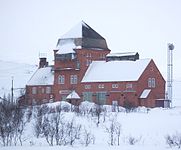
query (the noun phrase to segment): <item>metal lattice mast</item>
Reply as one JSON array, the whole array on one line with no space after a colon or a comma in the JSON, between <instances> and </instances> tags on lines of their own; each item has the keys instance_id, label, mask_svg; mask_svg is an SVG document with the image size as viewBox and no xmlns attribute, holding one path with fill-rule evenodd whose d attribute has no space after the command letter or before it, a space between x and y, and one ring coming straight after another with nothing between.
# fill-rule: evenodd
<instances>
[{"instance_id":1,"label":"metal lattice mast","mask_svg":"<svg viewBox=\"0 0 181 150\"><path fill-rule=\"evenodd\" d=\"M173 53L174 45L169 43L168 44L167 60L167 88L168 96L168 100L170 100L171 108L172 106L173 91L173 89L172 91L173 83Z\"/></svg>"}]
</instances>

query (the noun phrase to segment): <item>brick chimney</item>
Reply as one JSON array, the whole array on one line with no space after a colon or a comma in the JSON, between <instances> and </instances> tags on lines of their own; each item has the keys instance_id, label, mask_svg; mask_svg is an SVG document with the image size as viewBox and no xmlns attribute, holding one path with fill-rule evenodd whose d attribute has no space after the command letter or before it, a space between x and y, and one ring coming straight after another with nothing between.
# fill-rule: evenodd
<instances>
[{"instance_id":1,"label":"brick chimney","mask_svg":"<svg viewBox=\"0 0 181 150\"><path fill-rule=\"evenodd\" d=\"M47 58L45 57L41 57L43 58L38 58L40 59L39 64L39 68L43 68L48 66Z\"/></svg>"}]
</instances>

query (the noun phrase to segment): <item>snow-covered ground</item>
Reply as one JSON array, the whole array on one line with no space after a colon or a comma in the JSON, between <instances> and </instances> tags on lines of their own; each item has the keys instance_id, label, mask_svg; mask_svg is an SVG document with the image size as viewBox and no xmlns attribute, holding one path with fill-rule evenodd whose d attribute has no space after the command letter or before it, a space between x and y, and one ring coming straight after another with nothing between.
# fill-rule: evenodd
<instances>
[{"instance_id":1,"label":"snow-covered ground","mask_svg":"<svg viewBox=\"0 0 181 150\"><path fill-rule=\"evenodd\" d=\"M86 148L82 142L78 140L73 146L56 146L54 140L54 146L49 146L44 137L43 136L38 138L35 137L35 132L34 128L36 121L36 117L32 117L29 123L27 123L23 136L23 146L0 147L0 149L5 150L25 150L23 149L44 150L50 149L54 150L61 149L63 150L66 149L74 150L72 149L86 150L109 149L113 150L117 149L130 150L166 150L171 149L166 143L165 137L168 135L172 135L177 134L181 136L181 130L180 126L181 122L181 107L175 107L171 109L156 108L147 110L149 109L143 107L137 108L134 112L126 113L124 108L120 108L120 112L112 112L111 106L104 106L105 110L108 110L104 113L101 113L100 122L97 126L97 116L92 116L92 114L87 114L83 115L72 112L60 112L64 122L74 120L75 124L80 124L83 130L86 129L94 138L94 143L90 143ZM121 128L120 133L120 145L118 146L117 134L114 133L114 144L112 147L110 144L110 134L107 129L110 129L113 120L114 125L119 124ZM84 102L80 108L81 111L87 111L95 108L93 103ZM48 107L52 109L61 104L62 107L71 108L70 104L65 102L61 103L57 102L57 103L48 104ZM135 144L131 145L129 140L132 138L136 140ZM33 115L36 109L33 109ZM177 149L176 147L173 149ZM83 133L80 134L83 135Z\"/></svg>"}]
</instances>

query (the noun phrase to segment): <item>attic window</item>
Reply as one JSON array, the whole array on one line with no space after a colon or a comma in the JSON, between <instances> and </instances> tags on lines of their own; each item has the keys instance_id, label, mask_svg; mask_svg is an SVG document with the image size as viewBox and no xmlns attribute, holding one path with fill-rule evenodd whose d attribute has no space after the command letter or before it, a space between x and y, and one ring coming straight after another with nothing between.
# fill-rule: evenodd
<instances>
[{"instance_id":1,"label":"attic window","mask_svg":"<svg viewBox=\"0 0 181 150\"><path fill-rule=\"evenodd\" d=\"M156 85L155 78L148 78L148 87L151 88L155 88Z\"/></svg>"}]
</instances>

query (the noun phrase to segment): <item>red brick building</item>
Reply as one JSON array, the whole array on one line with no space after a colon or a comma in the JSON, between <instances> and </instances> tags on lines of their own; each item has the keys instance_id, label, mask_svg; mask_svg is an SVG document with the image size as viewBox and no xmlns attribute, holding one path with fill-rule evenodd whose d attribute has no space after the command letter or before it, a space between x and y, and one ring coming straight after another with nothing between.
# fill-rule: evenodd
<instances>
[{"instance_id":1,"label":"red brick building","mask_svg":"<svg viewBox=\"0 0 181 150\"><path fill-rule=\"evenodd\" d=\"M118 53L114 54L109 50L105 39L84 22L81 22L58 40L56 48L54 51L54 65L49 67L46 58L40 58L39 68L32 77L27 84L25 99L22 103L32 105L64 100L65 101L75 100L75 102L85 101L89 101L101 104L118 105L123 106L124 102L129 102L135 106L140 106L155 107L160 106L164 107L169 105L165 99L165 81L159 70L152 59L139 59L139 53Z\"/></svg>"}]
</instances>

